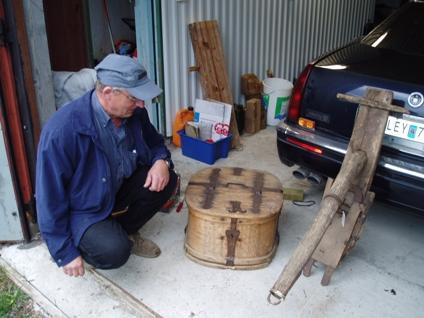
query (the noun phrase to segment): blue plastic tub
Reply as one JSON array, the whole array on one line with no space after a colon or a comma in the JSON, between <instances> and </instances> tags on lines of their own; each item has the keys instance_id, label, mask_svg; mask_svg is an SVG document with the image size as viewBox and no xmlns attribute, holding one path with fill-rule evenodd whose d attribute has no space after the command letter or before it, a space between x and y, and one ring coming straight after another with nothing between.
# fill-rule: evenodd
<instances>
[{"instance_id":1,"label":"blue plastic tub","mask_svg":"<svg viewBox=\"0 0 424 318\"><path fill-rule=\"evenodd\" d=\"M181 146L183 155L197 160L211 165L214 164L217 159L222 158L226 158L228 154L230 148L232 136L231 135L216 142L212 143L206 142L199 139L190 137L186 135L184 129L177 132L181 138Z\"/></svg>"}]
</instances>

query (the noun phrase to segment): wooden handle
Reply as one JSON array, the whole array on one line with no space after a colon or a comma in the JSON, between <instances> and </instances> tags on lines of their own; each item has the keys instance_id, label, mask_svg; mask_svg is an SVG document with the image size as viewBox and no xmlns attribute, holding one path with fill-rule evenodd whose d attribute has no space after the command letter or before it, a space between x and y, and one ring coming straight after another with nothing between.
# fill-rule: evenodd
<instances>
[{"instance_id":1,"label":"wooden handle","mask_svg":"<svg viewBox=\"0 0 424 318\"><path fill-rule=\"evenodd\" d=\"M393 112L397 112L402 113L409 114L409 111L406 109L395 105L391 105L391 104L379 101L371 100L363 97L350 95L339 93L338 92L337 97L337 98L343 101L363 105L361 106L366 106Z\"/></svg>"}]
</instances>

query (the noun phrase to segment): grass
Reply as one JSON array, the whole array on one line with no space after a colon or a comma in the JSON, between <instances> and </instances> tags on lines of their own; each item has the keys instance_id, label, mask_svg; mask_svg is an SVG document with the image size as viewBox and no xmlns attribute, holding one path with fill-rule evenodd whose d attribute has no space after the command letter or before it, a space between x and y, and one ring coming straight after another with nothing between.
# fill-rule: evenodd
<instances>
[{"instance_id":1,"label":"grass","mask_svg":"<svg viewBox=\"0 0 424 318\"><path fill-rule=\"evenodd\" d=\"M0 266L0 318L41 318L40 314L34 312L32 301L30 297L29 297L16 286L7 276L4 270Z\"/></svg>"}]
</instances>

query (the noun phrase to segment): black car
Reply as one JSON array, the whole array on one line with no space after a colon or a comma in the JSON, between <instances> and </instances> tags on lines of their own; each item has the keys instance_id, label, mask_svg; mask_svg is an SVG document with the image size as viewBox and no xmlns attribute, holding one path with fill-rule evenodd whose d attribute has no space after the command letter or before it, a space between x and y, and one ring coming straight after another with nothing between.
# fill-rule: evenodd
<instances>
[{"instance_id":1,"label":"black car","mask_svg":"<svg viewBox=\"0 0 424 318\"><path fill-rule=\"evenodd\" d=\"M372 190L376 192L378 198L400 205L424 211L424 30L424 1L408 2L364 37L321 57L307 65L297 79L288 108L287 118L277 126L277 143L280 160L287 165L297 164L302 168L294 172L299 176L318 182L322 176L334 178L340 169L352 131L357 109L356 105L338 100L335 94L340 93L363 96L368 87L390 90L394 93L393 104L409 109L410 115L391 114L387 123L379 162L374 179Z\"/></svg>"}]
</instances>

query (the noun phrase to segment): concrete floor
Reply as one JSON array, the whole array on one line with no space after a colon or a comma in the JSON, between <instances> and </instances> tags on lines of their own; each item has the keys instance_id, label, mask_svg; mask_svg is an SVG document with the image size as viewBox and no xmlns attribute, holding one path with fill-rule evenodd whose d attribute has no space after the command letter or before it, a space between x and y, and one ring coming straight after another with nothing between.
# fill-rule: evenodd
<instances>
[{"instance_id":1,"label":"concrete floor","mask_svg":"<svg viewBox=\"0 0 424 318\"><path fill-rule=\"evenodd\" d=\"M126 265L120 269L100 272L159 314L166 317L313 317L423 317L424 305L424 217L377 202L371 208L364 232L356 247L337 269L328 288L319 285L323 272L322 266L313 267L312 276L308 278L301 276L284 301L278 306L269 305L265 298L297 245L312 222L317 212L322 195L322 187L310 187L308 183L294 179L291 175L293 169L283 166L279 161L276 150L275 129L268 128L252 136L243 136L242 140L244 147L242 151L231 151L229 157L216 161L216 166L235 166L265 170L279 177L284 186L305 189L305 200L314 200L317 204L310 207L299 207L285 201L279 225L281 239L275 258L269 266L263 269L248 271L221 270L202 266L188 259L183 251L184 233L188 213L186 205L180 213L158 214L141 230L142 234L158 243L163 251L158 259L148 259L132 256ZM119 298L111 296L104 287L96 281L90 272L81 279L66 277L51 261L43 243L30 248L15 245L1 249L1 257L56 306L65 317L137 317ZM180 149L173 149L173 156L177 169L182 174L184 190L191 174L207 165L182 156Z\"/></svg>"}]
</instances>

